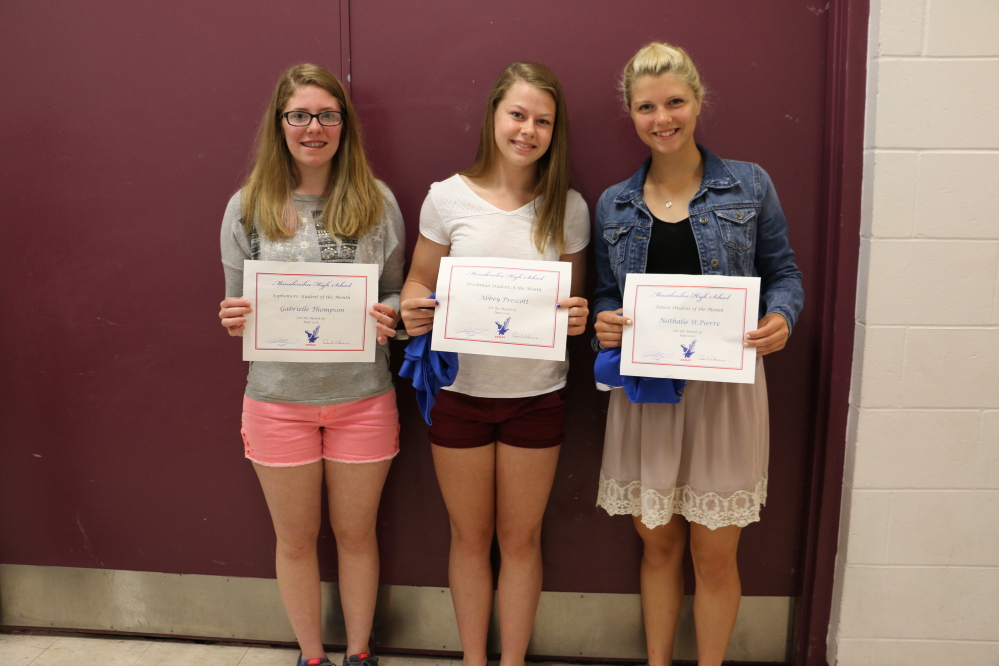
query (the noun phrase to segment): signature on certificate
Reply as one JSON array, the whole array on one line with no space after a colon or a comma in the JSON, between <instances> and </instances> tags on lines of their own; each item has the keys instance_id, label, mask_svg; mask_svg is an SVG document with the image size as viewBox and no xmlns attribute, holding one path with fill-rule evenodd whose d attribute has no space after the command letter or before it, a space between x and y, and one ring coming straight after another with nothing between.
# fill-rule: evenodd
<instances>
[{"instance_id":1,"label":"signature on certificate","mask_svg":"<svg viewBox=\"0 0 999 666\"><path fill-rule=\"evenodd\" d=\"M660 362L672 358L675 354L657 351L653 351L642 354L642 358Z\"/></svg>"},{"instance_id":2,"label":"signature on certificate","mask_svg":"<svg viewBox=\"0 0 999 666\"><path fill-rule=\"evenodd\" d=\"M486 332L487 329L483 328L467 327L457 328L453 330L453 334L469 338L478 336Z\"/></svg>"},{"instance_id":3,"label":"signature on certificate","mask_svg":"<svg viewBox=\"0 0 999 666\"><path fill-rule=\"evenodd\" d=\"M300 344L300 340L295 339L281 338L274 338L264 341L268 345L277 347Z\"/></svg>"}]
</instances>

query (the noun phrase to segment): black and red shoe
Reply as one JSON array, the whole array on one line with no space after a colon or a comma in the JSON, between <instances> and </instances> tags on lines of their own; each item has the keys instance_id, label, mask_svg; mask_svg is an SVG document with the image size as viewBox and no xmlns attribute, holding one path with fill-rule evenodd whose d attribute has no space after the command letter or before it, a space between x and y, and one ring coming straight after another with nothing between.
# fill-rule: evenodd
<instances>
[{"instance_id":1,"label":"black and red shoe","mask_svg":"<svg viewBox=\"0 0 999 666\"><path fill-rule=\"evenodd\" d=\"M378 666L379 661L378 657L368 653L359 653L359 654L344 656L343 666Z\"/></svg>"}]
</instances>

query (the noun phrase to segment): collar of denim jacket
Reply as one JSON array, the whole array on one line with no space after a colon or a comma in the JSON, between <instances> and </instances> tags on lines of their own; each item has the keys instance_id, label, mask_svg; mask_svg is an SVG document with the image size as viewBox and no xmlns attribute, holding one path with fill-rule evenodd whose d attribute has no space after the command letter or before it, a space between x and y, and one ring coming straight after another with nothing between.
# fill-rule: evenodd
<instances>
[{"instance_id":1,"label":"collar of denim jacket","mask_svg":"<svg viewBox=\"0 0 999 666\"><path fill-rule=\"evenodd\" d=\"M729 168L725 161L700 144L696 145L702 156L704 167L701 186L702 189L725 189L737 185L737 180ZM651 156L644 161L640 168L630 179L615 199L615 203L627 203L643 197L643 189L647 173L651 165Z\"/></svg>"}]
</instances>

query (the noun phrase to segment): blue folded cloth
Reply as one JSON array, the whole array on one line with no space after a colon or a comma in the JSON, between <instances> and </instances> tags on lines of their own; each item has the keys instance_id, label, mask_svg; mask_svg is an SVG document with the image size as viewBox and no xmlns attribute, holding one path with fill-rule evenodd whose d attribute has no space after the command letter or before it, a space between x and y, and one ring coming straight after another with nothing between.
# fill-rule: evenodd
<instances>
[{"instance_id":1,"label":"blue folded cloth","mask_svg":"<svg viewBox=\"0 0 999 666\"><path fill-rule=\"evenodd\" d=\"M441 387L453 384L458 372L458 355L454 352L440 352L431 350L431 333L412 337L404 352L405 359L399 372L400 376L412 379L419 407L426 423L431 424L430 412ZM428 298L434 298L433 293Z\"/></svg>"},{"instance_id":2,"label":"blue folded cloth","mask_svg":"<svg viewBox=\"0 0 999 666\"><path fill-rule=\"evenodd\" d=\"M633 403L680 403L685 385L685 380L680 379L627 376L620 374L621 348L607 348L599 352L594 363L594 376L597 383L612 388L624 387L627 398Z\"/></svg>"}]
</instances>

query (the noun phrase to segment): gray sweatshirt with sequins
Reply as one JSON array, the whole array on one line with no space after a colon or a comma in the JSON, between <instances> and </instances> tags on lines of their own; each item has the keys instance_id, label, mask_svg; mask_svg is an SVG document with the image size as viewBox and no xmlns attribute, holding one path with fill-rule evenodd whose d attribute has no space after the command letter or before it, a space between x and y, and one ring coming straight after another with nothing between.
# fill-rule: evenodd
<instances>
[{"instance_id":1,"label":"gray sweatshirt with sequins","mask_svg":"<svg viewBox=\"0 0 999 666\"><path fill-rule=\"evenodd\" d=\"M251 361L245 395L257 401L323 405L348 402L384 394L393 388L390 370L388 345L378 345L374 363L300 363ZM379 270L378 301L397 310L404 276L405 229L400 211L393 194L379 181L386 203L382 219L376 228L356 239L336 239L336 262L378 264ZM271 261L321 261L318 234L312 220L318 207L318 196L295 195L295 204L300 216L296 234L293 238L271 241L260 235L260 259ZM225 297L241 297L243 292L243 261L251 258L251 243L241 224L240 197L238 191L228 202L221 229L221 253L226 285Z\"/></svg>"}]
</instances>

